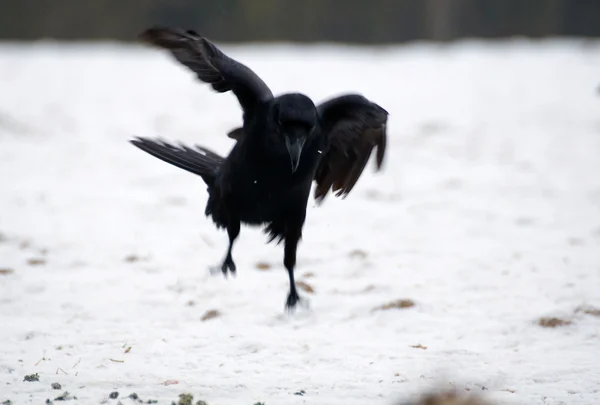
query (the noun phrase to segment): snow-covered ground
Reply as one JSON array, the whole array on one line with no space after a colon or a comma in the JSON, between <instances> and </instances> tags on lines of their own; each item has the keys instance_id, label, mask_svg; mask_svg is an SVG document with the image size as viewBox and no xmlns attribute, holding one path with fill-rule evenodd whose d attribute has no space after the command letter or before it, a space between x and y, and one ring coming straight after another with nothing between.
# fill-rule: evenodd
<instances>
[{"instance_id":1,"label":"snow-covered ground","mask_svg":"<svg viewBox=\"0 0 600 405\"><path fill-rule=\"evenodd\" d=\"M313 286L309 309L288 317L283 310L288 287L281 246L265 245L266 237L257 229L244 228L234 251L239 275L234 279L210 276L208 268L222 260L228 238L203 216L206 193L202 180L143 153L126 142L135 134L203 144L225 154L233 143L224 133L240 123L241 113L232 94L217 95L159 50L117 45L3 44L0 48L0 399L36 404L67 391L86 404L98 403L116 390L125 405L131 392L167 405L184 391L211 404L390 404L432 387L470 389L503 404L600 404L600 317L577 308L600 305L600 48L598 42L508 42L491 44L470 42L445 47L425 44L376 48L285 46L258 47L223 45L224 50L251 66L276 92L303 91L318 101L348 91L361 92L389 110L389 151L383 172L375 174L371 163L353 193L345 201L329 197L320 208L311 200L299 255L298 278ZM396 299L414 300L415 306L403 309L373 310ZM543 317L557 317L571 324L545 329L537 323ZM39 372L39 382L22 382L25 375ZM218 310L221 316L202 321L209 310ZM53 382L62 384L61 391L50 389Z\"/></svg>"}]
</instances>

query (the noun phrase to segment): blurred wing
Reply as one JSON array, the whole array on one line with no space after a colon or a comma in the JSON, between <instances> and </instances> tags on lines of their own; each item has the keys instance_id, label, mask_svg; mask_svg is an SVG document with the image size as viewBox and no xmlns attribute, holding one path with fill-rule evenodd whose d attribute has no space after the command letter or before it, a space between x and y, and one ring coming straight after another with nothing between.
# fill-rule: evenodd
<instances>
[{"instance_id":1,"label":"blurred wing","mask_svg":"<svg viewBox=\"0 0 600 405\"><path fill-rule=\"evenodd\" d=\"M335 98L323 103L317 107L324 133L328 140L328 145L319 164L315 176L317 186L315 190L315 199L320 203L331 189L338 196L346 196L352 189L361 175L367 163L374 148L377 149L376 158L377 170L381 169L385 153L387 138L386 127L388 112L378 105L359 95L352 94Z\"/></svg>"},{"instance_id":2,"label":"blurred wing","mask_svg":"<svg viewBox=\"0 0 600 405\"><path fill-rule=\"evenodd\" d=\"M221 93L232 91L236 96L244 111L250 111L257 103L268 101L274 97L269 87L251 69L229 57L222 52L211 42L207 39L190 30L186 31L178 28L153 27L141 33L139 37L143 41L168 50L176 60L194 72L200 80L211 85L214 90Z\"/></svg>"}]
</instances>

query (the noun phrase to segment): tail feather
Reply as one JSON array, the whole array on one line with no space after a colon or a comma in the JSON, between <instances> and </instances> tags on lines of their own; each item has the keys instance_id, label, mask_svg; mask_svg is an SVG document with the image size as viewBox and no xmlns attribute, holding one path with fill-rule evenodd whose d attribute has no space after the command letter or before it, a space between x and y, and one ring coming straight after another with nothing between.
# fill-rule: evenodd
<instances>
[{"instance_id":1,"label":"tail feather","mask_svg":"<svg viewBox=\"0 0 600 405\"><path fill-rule=\"evenodd\" d=\"M176 146L161 140L138 137L130 141L133 145L155 157L182 169L201 176L208 186L212 186L215 178L216 170L224 160L223 157L208 149L197 145L193 149L180 143Z\"/></svg>"}]
</instances>

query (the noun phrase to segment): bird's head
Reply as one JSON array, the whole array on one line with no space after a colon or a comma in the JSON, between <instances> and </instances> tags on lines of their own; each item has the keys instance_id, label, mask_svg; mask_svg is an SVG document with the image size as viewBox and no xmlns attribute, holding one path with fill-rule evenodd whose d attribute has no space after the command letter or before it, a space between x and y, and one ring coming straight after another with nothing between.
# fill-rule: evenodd
<instances>
[{"instance_id":1,"label":"bird's head","mask_svg":"<svg viewBox=\"0 0 600 405\"><path fill-rule=\"evenodd\" d=\"M274 117L277 129L274 134L276 143L283 152L283 145L290 159L292 172L296 171L300 162L303 147L318 125L317 112L315 105L309 97L296 93L292 93L283 95L277 98L274 107Z\"/></svg>"}]
</instances>

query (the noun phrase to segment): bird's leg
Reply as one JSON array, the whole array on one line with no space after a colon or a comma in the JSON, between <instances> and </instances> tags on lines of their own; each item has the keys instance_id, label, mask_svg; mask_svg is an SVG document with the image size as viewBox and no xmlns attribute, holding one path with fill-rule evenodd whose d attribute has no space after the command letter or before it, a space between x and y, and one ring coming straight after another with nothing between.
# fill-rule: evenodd
<instances>
[{"instance_id":1,"label":"bird's leg","mask_svg":"<svg viewBox=\"0 0 600 405\"><path fill-rule=\"evenodd\" d=\"M224 260L220 266L210 267L210 274L214 276L221 273L226 277L229 270L234 276L236 272L236 266L233 260L232 255L232 251L233 245L235 241L239 235L240 231L240 221L235 222L230 222L227 226L227 230L229 238L229 243L227 252Z\"/></svg>"},{"instance_id":2,"label":"bird's leg","mask_svg":"<svg viewBox=\"0 0 600 405\"><path fill-rule=\"evenodd\" d=\"M226 277L228 270L235 276L236 270L236 266L233 260L232 255L232 251L233 245L240 232L240 222L236 221L228 225L227 230L229 238L229 244L226 256L221 266L221 271Z\"/></svg>"},{"instance_id":3,"label":"bird's leg","mask_svg":"<svg viewBox=\"0 0 600 405\"><path fill-rule=\"evenodd\" d=\"M290 311L294 310L297 304L302 301L297 291L294 275L294 271L296 263L296 255L298 243L301 237L301 227L290 227L289 224L286 228L284 254L284 265L289 274L290 291L287 298L286 305L286 309Z\"/></svg>"}]
</instances>

